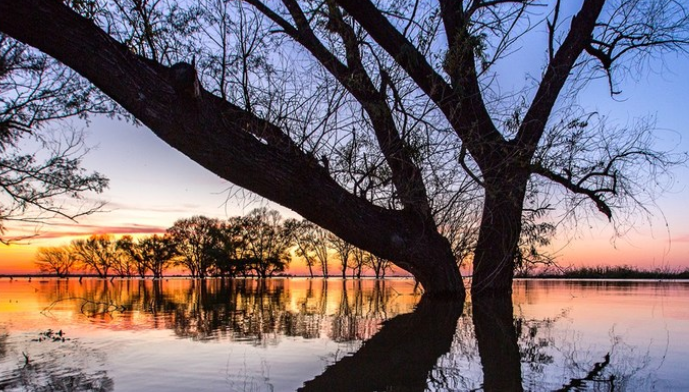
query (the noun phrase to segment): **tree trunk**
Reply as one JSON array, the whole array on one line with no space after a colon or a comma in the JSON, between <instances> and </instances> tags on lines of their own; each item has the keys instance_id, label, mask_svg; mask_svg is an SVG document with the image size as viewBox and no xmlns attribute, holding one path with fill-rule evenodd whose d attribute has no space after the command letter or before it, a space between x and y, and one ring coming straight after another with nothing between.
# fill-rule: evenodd
<instances>
[{"instance_id":1,"label":"tree trunk","mask_svg":"<svg viewBox=\"0 0 689 392\"><path fill-rule=\"evenodd\" d=\"M423 286L427 297L440 298L465 298L465 287L455 258L448 240L437 232L434 226L424 234L417 235L408 253L409 263L395 259L395 264L410 272Z\"/></svg>"},{"instance_id":2,"label":"tree trunk","mask_svg":"<svg viewBox=\"0 0 689 392\"><path fill-rule=\"evenodd\" d=\"M474 256L474 268L471 287L472 295L485 297L502 296L511 293L513 280L515 253L517 249L521 231L521 219L528 175L515 170L504 171L502 175L491 178L486 177L485 186L485 200L477 244Z\"/></svg>"}]
</instances>

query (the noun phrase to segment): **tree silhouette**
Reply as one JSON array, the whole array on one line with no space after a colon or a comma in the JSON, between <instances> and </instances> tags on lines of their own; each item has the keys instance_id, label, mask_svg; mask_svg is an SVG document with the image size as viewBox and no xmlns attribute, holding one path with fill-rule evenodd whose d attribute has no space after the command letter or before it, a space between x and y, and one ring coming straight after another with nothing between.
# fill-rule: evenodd
<instances>
[{"instance_id":1,"label":"tree silhouette","mask_svg":"<svg viewBox=\"0 0 689 392\"><path fill-rule=\"evenodd\" d=\"M23 222L37 225L56 218L73 219L99 211L103 204L98 201L90 202L83 195L90 192L100 193L108 186L108 180L98 172L88 173L81 166L83 158L88 151L84 144L81 132L74 130L64 122L50 126L48 122L90 111L98 112L104 109L98 99L92 100L95 89L73 72L66 70L56 71L54 60L0 33L0 193L2 200L0 207L0 242L16 241L17 237L5 237L6 222ZM31 145L36 146L35 151L27 152ZM65 199L71 199L72 203L65 203Z\"/></svg>"},{"instance_id":2,"label":"tree silhouette","mask_svg":"<svg viewBox=\"0 0 689 392\"><path fill-rule=\"evenodd\" d=\"M71 241L70 250L83 269L90 269L94 271L102 278L106 278L110 270L117 261L117 251L110 235L102 234L95 234L86 239L79 239Z\"/></svg>"},{"instance_id":3,"label":"tree silhouette","mask_svg":"<svg viewBox=\"0 0 689 392\"><path fill-rule=\"evenodd\" d=\"M117 240L115 246L120 253L122 258L126 260L131 264L133 264L137 274L141 278L145 278L148 268L141 248L140 247L140 242L134 242L134 238L130 235L125 235Z\"/></svg>"},{"instance_id":4,"label":"tree silhouette","mask_svg":"<svg viewBox=\"0 0 689 392\"><path fill-rule=\"evenodd\" d=\"M611 93L618 94L616 82L631 67L644 64L655 55L685 50L689 37L689 15L683 3L671 0L583 1L577 9L556 0L544 8L536 1L442 1L432 4L398 2L375 4L368 0L332 0L316 5L292 0L225 2L214 9L164 2L146 3L146 13L125 7L93 7L75 1L72 8L60 2L2 0L0 4L0 32L38 48L79 73L173 147L225 179L287 207L351 243L412 273L430 295L462 297L465 290L450 243L441 233L439 214L454 206L457 199L480 200L481 220L473 253L472 293L478 296L505 295L511 288L523 217L547 207L550 196L565 207L589 205L609 219L623 206L633 212L645 209L638 194L647 190L641 173L657 181L679 158L653 149L648 125L619 130L576 106L576 92L599 75L608 78ZM539 32L545 35L543 70L515 92L501 93L494 83L498 63L508 63L521 44ZM189 63L189 53L199 55L196 64ZM225 23L235 17L245 21L239 24ZM195 12L205 16L197 26ZM547 192L553 186L566 192Z\"/></svg>"},{"instance_id":5,"label":"tree silhouette","mask_svg":"<svg viewBox=\"0 0 689 392\"><path fill-rule=\"evenodd\" d=\"M54 273L59 277L65 277L69 275L71 268L75 266L76 260L74 256L70 251L69 247L65 246L59 247L42 247L38 249L35 262L41 272L48 273Z\"/></svg>"},{"instance_id":6,"label":"tree silhouette","mask_svg":"<svg viewBox=\"0 0 689 392\"><path fill-rule=\"evenodd\" d=\"M335 251L340 261L341 278L346 279L346 275L347 269L350 265L350 261L354 247L353 245L338 237L330 233L328 240L331 246Z\"/></svg>"},{"instance_id":7,"label":"tree silhouette","mask_svg":"<svg viewBox=\"0 0 689 392\"><path fill-rule=\"evenodd\" d=\"M190 218L177 220L167 231L170 237L176 246L176 250L179 255L178 262L188 270L192 277L205 278L214 263L214 258L218 244L218 238L216 234L220 224L218 220L209 218L202 216L195 216Z\"/></svg>"},{"instance_id":8,"label":"tree silhouette","mask_svg":"<svg viewBox=\"0 0 689 392\"><path fill-rule=\"evenodd\" d=\"M295 251L296 255L302 258L308 268L310 278L314 278L313 267L316 262L316 257L314 247L314 242L312 238L315 225L307 220L289 219L285 221L285 228L292 238L292 242L295 247Z\"/></svg>"},{"instance_id":9,"label":"tree silhouette","mask_svg":"<svg viewBox=\"0 0 689 392\"><path fill-rule=\"evenodd\" d=\"M246 276L250 265L247 261L247 250L246 241L243 235L243 221L242 217L232 217L227 222L223 222L214 233L217 237L217 243L215 261L216 274L223 276L229 276L233 277L241 275Z\"/></svg>"},{"instance_id":10,"label":"tree silhouette","mask_svg":"<svg viewBox=\"0 0 689 392\"><path fill-rule=\"evenodd\" d=\"M170 235L159 235L155 234L148 237L140 238L135 241L131 236L126 235L117 240L116 246L124 256L134 263L138 275L142 278L146 277L147 273L151 272L156 279L162 277L163 271L169 267L179 255L175 243Z\"/></svg>"},{"instance_id":11,"label":"tree silhouette","mask_svg":"<svg viewBox=\"0 0 689 392\"><path fill-rule=\"evenodd\" d=\"M376 279L380 279L384 278L387 270L391 270L392 266L390 261L374 255L371 255L368 261L370 267L373 271L375 275Z\"/></svg>"},{"instance_id":12,"label":"tree silhouette","mask_svg":"<svg viewBox=\"0 0 689 392\"><path fill-rule=\"evenodd\" d=\"M282 224L282 219L279 212L265 208L253 209L243 220L242 233L247 249L244 253L250 269L254 270L260 277L264 278L284 271L290 261L290 256L288 252L292 239L290 235Z\"/></svg>"}]
</instances>

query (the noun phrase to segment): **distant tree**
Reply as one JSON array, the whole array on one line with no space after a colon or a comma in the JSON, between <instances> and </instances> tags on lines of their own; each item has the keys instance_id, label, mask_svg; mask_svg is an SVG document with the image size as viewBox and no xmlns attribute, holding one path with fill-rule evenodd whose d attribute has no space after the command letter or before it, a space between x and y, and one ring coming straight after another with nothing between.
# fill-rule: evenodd
<instances>
[{"instance_id":1,"label":"distant tree","mask_svg":"<svg viewBox=\"0 0 689 392\"><path fill-rule=\"evenodd\" d=\"M316 262L316 256L314 248L313 250L314 241L312 240L314 224L306 220L289 219L284 222L284 226L286 230L290 235L295 248L296 255L302 258L308 268L310 278L314 278L313 267Z\"/></svg>"},{"instance_id":2,"label":"distant tree","mask_svg":"<svg viewBox=\"0 0 689 392\"><path fill-rule=\"evenodd\" d=\"M104 234L100 235L96 234L91 236L87 239L79 239L71 241L70 251L80 265L85 269L89 269L95 271L99 277L104 278L108 276L109 271L117 261L117 250L111 236Z\"/></svg>"},{"instance_id":3,"label":"distant tree","mask_svg":"<svg viewBox=\"0 0 689 392\"><path fill-rule=\"evenodd\" d=\"M368 258L368 265L373 271L375 275L376 279L381 279L385 278L386 272L392 269L392 263L388 260L371 254Z\"/></svg>"},{"instance_id":4,"label":"distant tree","mask_svg":"<svg viewBox=\"0 0 689 392\"><path fill-rule=\"evenodd\" d=\"M352 254L354 250L354 246L346 241L338 237L333 234L329 234L328 239L331 246L335 251L340 261L341 278L346 279L346 272L348 267L350 266Z\"/></svg>"},{"instance_id":5,"label":"distant tree","mask_svg":"<svg viewBox=\"0 0 689 392\"><path fill-rule=\"evenodd\" d=\"M322 276L327 277L329 274L328 268L330 248L329 235L330 233L326 230L314 224L313 237L312 235L314 253L321 267Z\"/></svg>"},{"instance_id":6,"label":"distant tree","mask_svg":"<svg viewBox=\"0 0 689 392\"><path fill-rule=\"evenodd\" d=\"M362 249L355 247L352 252L352 263L350 267L352 271L352 276L357 278L361 278L363 271L364 267L368 265L371 257L372 257L370 253Z\"/></svg>"},{"instance_id":7,"label":"distant tree","mask_svg":"<svg viewBox=\"0 0 689 392\"><path fill-rule=\"evenodd\" d=\"M135 239L129 235L122 236L116 243L117 250L122 253L124 257L128 258L135 268L137 273L141 278L145 278L149 272L152 273L154 278L160 278L163 274L164 270L170 266L178 255L175 244L170 235L161 235L156 234L149 236Z\"/></svg>"},{"instance_id":8,"label":"distant tree","mask_svg":"<svg viewBox=\"0 0 689 392\"><path fill-rule=\"evenodd\" d=\"M114 261L111 268L118 276L123 277L132 277L138 274L138 266L135 260L128 254L119 249L118 249L115 244Z\"/></svg>"},{"instance_id":9,"label":"distant tree","mask_svg":"<svg viewBox=\"0 0 689 392\"><path fill-rule=\"evenodd\" d=\"M149 268L140 245L140 241L135 242L133 237L130 235L124 235L116 241L116 248L120 253L122 259L126 259L129 263L133 265L139 277L144 278Z\"/></svg>"},{"instance_id":10,"label":"distant tree","mask_svg":"<svg viewBox=\"0 0 689 392\"><path fill-rule=\"evenodd\" d=\"M154 278L159 278L163 276L163 272L170 266L179 255L173 239L170 235L160 235L154 234L154 235L140 239L137 245L141 251L147 267L153 274Z\"/></svg>"},{"instance_id":11,"label":"distant tree","mask_svg":"<svg viewBox=\"0 0 689 392\"><path fill-rule=\"evenodd\" d=\"M214 264L217 253L218 237L216 232L222 223L218 220L202 216L195 216L190 218L177 220L167 231L167 233L175 244L177 252L179 253L178 263L188 269L192 277L205 278Z\"/></svg>"},{"instance_id":12,"label":"distant tree","mask_svg":"<svg viewBox=\"0 0 689 392\"><path fill-rule=\"evenodd\" d=\"M221 223L214 232L217 238L217 244L214 249L215 271L215 275L228 276L232 277L242 275L246 275L250 266L247 262L249 255L248 245L243 234L244 219L241 217L232 217L226 222Z\"/></svg>"},{"instance_id":13,"label":"distant tree","mask_svg":"<svg viewBox=\"0 0 689 392\"><path fill-rule=\"evenodd\" d=\"M253 210L243 218L243 236L248 249L247 254L251 267L260 277L264 278L272 275L284 271L291 259L288 251L292 242L292 238L282 224L282 219L279 212L265 208L259 208Z\"/></svg>"},{"instance_id":14,"label":"distant tree","mask_svg":"<svg viewBox=\"0 0 689 392\"><path fill-rule=\"evenodd\" d=\"M69 275L72 267L75 266L76 260L68 247L64 246L58 247L40 247L37 252L35 263L41 272L46 273L54 273L59 277L65 277Z\"/></svg>"}]
</instances>

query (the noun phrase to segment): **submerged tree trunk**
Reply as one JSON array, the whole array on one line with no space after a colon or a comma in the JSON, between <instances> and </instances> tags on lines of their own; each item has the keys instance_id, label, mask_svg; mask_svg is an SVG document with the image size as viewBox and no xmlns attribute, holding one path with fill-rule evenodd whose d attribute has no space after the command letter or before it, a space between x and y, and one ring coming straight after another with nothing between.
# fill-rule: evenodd
<instances>
[{"instance_id":1,"label":"submerged tree trunk","mask_svg":"<svg viewBox=\"0 0 689 392\"><path fill-rule=\"evenodd\" d=\"M429 230L428 235L418 237L413 249L409 253L409 258L415 263L408 266L398 261L395 264L411 272L424 288L426 296L436 298L465 298L465 287L455 258L448 240L436 231Z\"/></svg>"},{"instance_id":2,"label":"submerged tree trunk","mask_svg":"<svg viewBox=\"0 0 689 392\"><path fill-rule=\"evenodd\" d=\"M522 207L526 189L528 174L513 171L494 179L487 178L485 185L485 199L478 240L474 256L474 267L471 290L472 296L481 297L503 296L510 293L512 289L515 256L518 246L521 231Z\"/></svg>"}]
</instances>

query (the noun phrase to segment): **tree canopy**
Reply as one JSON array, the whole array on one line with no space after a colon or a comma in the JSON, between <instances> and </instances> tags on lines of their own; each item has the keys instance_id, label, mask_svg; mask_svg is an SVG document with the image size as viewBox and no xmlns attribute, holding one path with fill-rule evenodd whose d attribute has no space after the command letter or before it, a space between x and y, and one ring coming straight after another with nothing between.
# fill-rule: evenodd
<instances>
[{"instance_id":1,"label":"tree canopy","mask_svg":"<svg viewBox=\"0 0 689 392\"><path fill-rule=\"evenodd\" d=\"M570 212L592 209L612 220L621 208L643 210L644 180L657 180L684 157L653 149L652 123L643 122L619 129L576 100L576 93L593 80L605 78L611 95L619 94L619 81L657 56L672 52L685 53L689 39L689 12L681 2L669 0L585 0L581 2L501 1L375 2L364 0L192 2L120 0L50 2L1 0L0 31L57 59L91 84L119 105L120 109L147 126L163 140L219 176L289 208L341 238L412 273L432 295L463 296L464 289L452 244L471 244L474 296L509 294L520 242L537 232L544 213L558 205ZM520 46L535 39L544 42L538 74L529 74L525 86L505 90L496 81Z\"/></svg>"}]
</instances>

